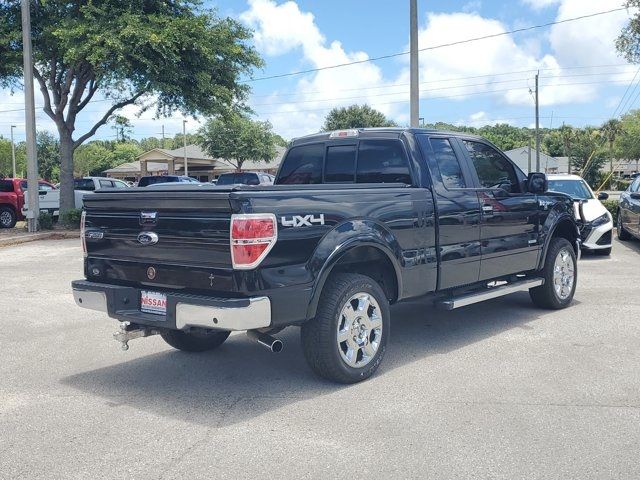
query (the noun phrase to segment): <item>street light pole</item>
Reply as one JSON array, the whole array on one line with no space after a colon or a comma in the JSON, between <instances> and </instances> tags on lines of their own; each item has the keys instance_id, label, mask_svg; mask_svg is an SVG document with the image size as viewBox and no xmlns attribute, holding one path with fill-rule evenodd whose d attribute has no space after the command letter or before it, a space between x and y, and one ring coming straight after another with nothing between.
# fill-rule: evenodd
<instances>
[{"instance_id":1,"label":"street light pole","mask_svg":"<svg viewBox=\"0 0 640 480\"><path fill-rule=\"evenodd\" d=\"M419 69L418 46L417 0L410 0L410 123L411 127L415 128L419 126Z\"/></svg>"},{"instance_id":2,"label":"street light pole","mask_svg":"<svg viewBox=\"0 0 640 480\"><path fill-rule=\"evenodd\" d=\"M23 45L23 71L24 77L25 111L26 144L27 156L27 187L28 201L27 222L28 232L36 232L38 228L39 207L38 176L38 168L36 142L35 110L34 95L33 68L30 11L30 0L21 0L22 29Z\"/></svg>"},{"instance_id":3,"label":"street light pole","mask_svg":"<svg viewBox=\"0 0 640 480\"><path fill-rule=\"evenodd\" d=\"M15 148L14 136L13 132L16 127L15 125L11 125L10 129L11 133L12 158L12 172L13 178L17 177L16 169Z\"/></svg>"},{"instance_id":4,"label":"street light pole","mask_svg":"<svg viewBox=\"0 0 640 480\"><path fill-rule=\"evenodd\" d=\"M187 153L186 146L187 148L186 137L186 127L187 119L183 120L183 144L184 166L184 175L188 177L188 166Z\"/></svg>"}]
</instances>

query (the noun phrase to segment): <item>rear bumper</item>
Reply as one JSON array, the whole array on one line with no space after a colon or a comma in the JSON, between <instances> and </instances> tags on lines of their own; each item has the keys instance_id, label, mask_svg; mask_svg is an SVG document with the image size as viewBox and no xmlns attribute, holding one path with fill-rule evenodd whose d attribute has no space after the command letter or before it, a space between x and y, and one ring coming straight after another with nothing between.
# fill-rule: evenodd
<instances>
[{"instance_id":1,"label":"rear bumper","mask_svg":"<svg viewBox=\"0 0 640 480\"><path fill-rule=\"evenodd\" d=\"M228 331L257 329L272 326L271 300L266 296L247 298L221 298L193 295L172 291L163 291L167 298L166 316L142 312L140 308L141 290L136 288L104 284L81 280L72 282L74 300L79 307L105 312L112 318L137 324L159 328L182 330L194 327Z\"/></svg>"}]
</instances>

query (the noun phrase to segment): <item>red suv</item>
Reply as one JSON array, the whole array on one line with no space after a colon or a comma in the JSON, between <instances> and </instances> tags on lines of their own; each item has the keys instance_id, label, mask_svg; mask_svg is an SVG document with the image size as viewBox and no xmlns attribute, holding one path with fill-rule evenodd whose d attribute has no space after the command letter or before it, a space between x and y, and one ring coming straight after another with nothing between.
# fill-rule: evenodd
<instances>
[{"instance_id":1,"label":"red suv","mask_svg":"<svg viewBox=\"0 0 640 480\"><path fill-rule=\"evenodd\" d=\"M0 179L0 228L13 228L18 220L25 220L22 214L22 210L24 203L24 192L27 188L27 183L26 179L12 178ZM43 180L39 180L39 190L55 190L55 186Z\"/></svg>"}]
</instances>

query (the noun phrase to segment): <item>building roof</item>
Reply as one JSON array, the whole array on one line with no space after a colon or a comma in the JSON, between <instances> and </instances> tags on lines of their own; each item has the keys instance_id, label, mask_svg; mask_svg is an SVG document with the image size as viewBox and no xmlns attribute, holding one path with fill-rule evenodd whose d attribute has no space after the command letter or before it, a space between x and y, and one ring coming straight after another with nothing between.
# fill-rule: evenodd
<instances>
[{"instance_id":1,"label":"building roof","mask_svg":"<svg viewBox=\"0 0 640 480\"><path fill-rule=\"evenodd\" d=\"M268 163L262 160L250 160L243 163L242 168L244 170L260 170L277 169L281 162L283 156L286 151L286 147L276 146L276 156ZM226 160L218 157L217 161L221 164L217 167L221 170L235 170L235 166L234 166Z\"/></svg>"},{"instance_id":2,"label":"building roof","mask_svg":"<svg viewBox=\"0 0 640 480\"><path fill-rule=\"evenodd\" d=\"M112 174L117 173L124 174L128 173L135 174L140 173L141 169L140 165L140 161L135 161L133 162L125 163L117 166L113 168L103 171L104 174ZM152 172L166 171L167 167L166 163L152 162L147 162L147 171L151 173Z\"/></svg>"},{"instance_id":3,"label":"building roof","mask_svg":"<svg viewBox=\"0 0 640 480\"><path fill-rule=\"evenodd\" d=\"M520 147L503 152L524 172L529 174L529 168L528 164L529 160L529 150L531 154L531 159L532 171L535 170L536 158L536 153L534 149L527 146ZM558 169L558 163L556 159L540 151L540 164L541 170L546 171Z\"/></svg>"}]
</instances>

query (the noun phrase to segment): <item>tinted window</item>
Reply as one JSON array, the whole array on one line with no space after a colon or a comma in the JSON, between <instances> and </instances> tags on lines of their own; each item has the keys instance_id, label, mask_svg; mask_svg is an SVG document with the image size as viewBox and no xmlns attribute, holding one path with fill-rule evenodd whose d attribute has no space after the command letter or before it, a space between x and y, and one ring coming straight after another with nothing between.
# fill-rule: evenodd
<instances>
[{"instance_id":1,"label":"tinted window","mask_svg":"<svg viewBox=\"0 0 640 480\"><path fill-rule=\"evenodd\" d=\"M217 181L217 185L230 185L235 183L234 178L235 180L235 174L223 174L219 176Z\"/></svg>"},{"instance_id":2,"label":"tinted window","mask_svg":"<svg viewBox=\"0 0 640 480\"><path fill-rule=\"evenodd\" d=\"M455 188L466 188L466 183L462 171L460 163L448 139L440 138L432 138L430 141L435 159L439 169L444 186L448 189Z\"/></svg>"},{"instance_id":3,"label":"tinted window","mask_svg":"<svg viewBox=\"0 0 640 480\"><path fill-rule=\"evenodd\" d=\"M38 191L43 190L47 191L54 190L54 189L55 188L48 184L43 182L39 182L38 187ZM28 182L26 181L22 181L20 185L23 191L27 190L28 186Z\"/></svg>"},{"instance_id":4,"label":"tinted window","mask_svg":"<svg viewBox=\"0 0 640 480\"><path fill-rule=\"evenodd\" d=\"M113 183L111 181L107 180L99 180L100 188L111 188L113 187Z\"/></svg>"},{"instance_id":5,"label":"tinted window","mask_svg":"<svg viewBox=\"0 0 640 480\"><path fill-rule=\"evenodd\" d=\"M259 179L257 174L253 173L239 173L237 174L236 175L236 183L248 185L259 185L260 183Z\"/></svg>"},{"instance_id":6,"label":"tinted window","mask_svg":"<svg viewBox=\"0 0 640 480\"><path fill-rule=\"evenodd\" d=\"M14 191L13 182L14 181L6 180L0 180L0 192L12 192Z\"/></svg>"},{"instance_id":7,"label":"tinted window","mask_svg":"<svg viewBox=\"0 0 640 480\"><path fill-rule=\"evenodd\" d=\"M483 143L465 140L463 142L469 153L473 164L477 173L481 186L485 188L499 188L511 193L515 193L519 191L518 181L513 165L495 149Z\"/></svg>"},{"instance_id":8,"label":"tinted window","mask_svg":"<svg viewBox=\"0 0 640 480\"><path fill-rule=\"evenodd\" d=\"M311 144L292 148L288 153L284 160L276 184L320 184L322 181L322 168L324 153L324 144Z\"/></svg>"},{"instance_id":9,"label":"tinted window","mask_svg":"<svg viewBox=\"0 0 640 480\"><path fill-rule=\"evenodd\" d=\"M412 184L408 163L404 151L400 142L395 140L362 140L359 145L356 181L359 183L401 183Z\"/></svg>"},{"instance_id":10,"label":"tinted window","mask_svg":"<svg viewBox=\"0 0 640 480\"><path fill-rule=\"evenodd\" d=\"M629 188L629 192L638 192L636 191L640 190L640 177L639 175L630 186Z\"/></svg>"},{"instance_id":11,"label":"tinted window","mask_svg":"<svg viewBox=\"0 0 640 480\"><path fill-rule=\"evenodd\" d=\"M94 181L91 179L75 179L74 182L74 190L89 191L94 191L95 189Z\"/></svg>"},{"instance_id":12,"label":"tinted window","mask_svg":"<svg viewBox=\"0 0 640 480\"><path fill-rule=\"evenodd\" d=\"M126 183L119 181L113 180L113 183L116 188L128 188L128 186Z\"/></svg>"},{"instance_id":13,"label":"tinted window","mask_svg":"<svg viewBox=\"0 0 640 480\"><path fill-rule=\"evenodd\" d=\"M325 176L324 181L328 183L344 182L348 182L352 183L354 181L356 149L356 145L345 145L341 146L328 146L325 163Z\"/></svg>"}]
</instances>

